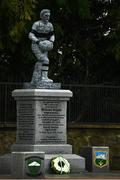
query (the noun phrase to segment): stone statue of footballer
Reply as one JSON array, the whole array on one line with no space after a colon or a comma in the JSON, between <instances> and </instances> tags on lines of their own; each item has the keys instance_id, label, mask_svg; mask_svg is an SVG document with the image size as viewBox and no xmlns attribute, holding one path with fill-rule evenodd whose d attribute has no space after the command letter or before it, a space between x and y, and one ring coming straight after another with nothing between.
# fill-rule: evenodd
<instances>
[{"instance_id":1,"label":"stone statue of footballer","mask_svg":"<svg viewBox=\"0 0 120 180\"><path fill-rule=\"evenodd\" d=\"M49 22L50 16L50 10L46 9L43 9L40 13L40 17L41 19L33 24L31 32L29 34L29 38L32 42L32 50L35 55L37 59L34 70L31 83L36 83L40 81L49 82L53 82L53 80L49 79L48 76L49 62L48 55L48 51L52 50L53 48L53 43L55 40L53 25Z\"/></svg>"}]
</instances>

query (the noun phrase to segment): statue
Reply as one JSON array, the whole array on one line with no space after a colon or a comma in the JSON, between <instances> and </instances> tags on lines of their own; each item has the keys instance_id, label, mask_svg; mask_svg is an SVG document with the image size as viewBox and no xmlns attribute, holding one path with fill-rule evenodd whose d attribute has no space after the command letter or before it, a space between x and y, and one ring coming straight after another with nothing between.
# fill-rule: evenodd
<instances>
[{"instance_id":1,"label":"statue","mask_svg":"<svg viewBox=\"0 0 120 180\"><path fill-rule=\"evenodd\" d=\"M44 9L40 12L40 16L41 20L38 21L33 24L31 32L29 34L29 38L32 42L32 50L37 59L34 70L31 82L31 84L37 84L40 82L45 82L52 83L53 81L53 80L48 78L49 61L48 56L48 52L53 49L53 44L55 40L53 25L49 22L50 16L50 10L46 9Z\"/></svg>"}]
</instances>

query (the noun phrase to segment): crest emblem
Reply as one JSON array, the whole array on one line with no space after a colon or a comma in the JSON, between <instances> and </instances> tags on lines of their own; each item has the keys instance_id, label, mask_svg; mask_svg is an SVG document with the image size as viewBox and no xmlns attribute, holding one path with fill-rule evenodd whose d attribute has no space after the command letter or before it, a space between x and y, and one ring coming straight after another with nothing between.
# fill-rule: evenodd
<instances>
[{"instance_id":1,"label":"crest emblem","mask_svg":"<svg viewBox=\"0 0 120 180\"><path fill-rule=\"evenodd\" d=\"M40 175L41 173L41 167L42 161L43 159L39 157L35 156L31 157L29 157L25 159L26 173L27 175L35 177L36 176Z\"/></svg>"},{"instance_id":2,"label":"crest emblem","mask_svg":"<svg viewBox=\"0 0 120 180\"><path fill-rule=\"evenodd\" d=\"M108 152L104 151L95 151L94 154L94 165L100 168L102 168L108 165Z\"/></svg>"}]
</instances>

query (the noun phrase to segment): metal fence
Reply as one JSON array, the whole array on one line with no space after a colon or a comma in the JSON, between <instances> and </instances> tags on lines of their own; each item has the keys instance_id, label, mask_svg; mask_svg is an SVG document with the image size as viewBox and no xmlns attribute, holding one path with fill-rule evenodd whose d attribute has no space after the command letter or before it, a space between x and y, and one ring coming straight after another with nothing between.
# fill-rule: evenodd
<instances>
[{"instance_id":1,"label":"metal fence","mask_svg":"<svg viewBox=\"0 0 120 180\"><path fill-rule=\"evenodd\" d=\"M18 89L22 88L22 84L18 83L0 83L0 124L5 125L12 124L16 124L16 105L14 100L12 96L12 92L14 89Z\"/></svg>"},{"instance_id":2,"label":"metal fence","mask_svg":"<svg viewBox=\"0 0 120 180\"><path fill-rule=\"evenodd\" d=\"M71 100L70 104L69 105L69 121L79 122L84 123L99 123L97 124L104 123L120 123L120 86L106 86L88 85L72 85L68 88L73 91L74 96Z\"/></svg>"},{"instance_id":3,"label":"metal fence","mask_svg":"<svg viewBox=\"0 0 120 180\"><path fill-rule=\"evenodd\" d=\"M64 85L63 84L62 89L68 89L72 91L73 92L73 96L68 104L68 108L67 117L68 123L72 122L89 123L99 123L97 124L104 123L120 123L120 86L107 86L87 85ZM16 110L15 101L11 95L13 90L22 88L22 84L18 83L0 83L0 124L6 126L10 124L16 124Z\"/></svg>"}]
</instances>

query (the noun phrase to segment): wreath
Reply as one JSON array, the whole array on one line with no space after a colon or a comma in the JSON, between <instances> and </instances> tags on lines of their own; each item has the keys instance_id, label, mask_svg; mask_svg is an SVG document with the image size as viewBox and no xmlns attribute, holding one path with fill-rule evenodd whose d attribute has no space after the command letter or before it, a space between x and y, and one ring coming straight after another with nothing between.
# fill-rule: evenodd
<instances>
[{"instance_id":1,"label":"wreath","mask_svg":"<svg viewBox=\"0 0 120 180\"><path fill-rule=\"evenodd\" d=\"M70 164L67 159L66 159L61 156L57 156L57 157L52 158L50 162L50 167L53 172L57 174L69 174L70 172Z\"/></svg>"}]
</instances>

